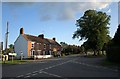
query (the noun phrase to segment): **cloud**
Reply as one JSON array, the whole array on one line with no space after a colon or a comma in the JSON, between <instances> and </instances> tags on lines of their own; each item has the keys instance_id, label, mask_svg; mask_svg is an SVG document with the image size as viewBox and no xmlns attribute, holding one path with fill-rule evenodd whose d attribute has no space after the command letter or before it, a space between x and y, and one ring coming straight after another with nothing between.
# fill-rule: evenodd
<instances>
[{"instance_id":1,"label":"cloud","mask_svg":"<svg viewBox=\"0 0 120 79\"><path fill-rule=\"evenodd\" d=\"M76 2L78 3L74 2L64 3L58 2L60 3L46 3L41 6L42 7L44 8L42 8L41 12L43 12L47 13L47 18L49 14L49 20L51 16L52 18L54 14L54 18L58 20L69 20L74 19L77 13L79 12L83 12L89 9L95 9L93 10L99 9L100 10L104 8L108 7L109 3L110 2ZM43 7L44 5L46 7Z\"/></svg>"},{"instance_id":2,"label":"cloud","mask_svg":"<svg viewBox=\"0 0 120 79\"><path fill-rule=\"evenodd\" d=\"M107 2L99 2L96 0L91 0L91 2L22 2L18 3L20 2L16 3L18 2L13 3L9 3L9 6L12 6L12 9L17 9L19 7L25 9L25 7L30 7L36 5L37 5L37 9L36 12L37 12L39 17L41 21L48 21L52 19L61 20L69 20L74 19L77 13L79 12L83 12L89 9L94 9L94 10L98 9L100 10L105 8L108 7L111 1L112 0L104 0Z\"/></svg>"},{"instance_id":3,"label":"cloud","mask_svg":"<svg viewBox=\"0 0 120 79\"><path fill-rule=\"evenodd\" d=\"M24 0L4 0L1 2L110 2L111 1L118 2L120 0L26 0L28 1Z\"/></svg>"},{"instance_id":4,"label":"cloud","mask_svg":"<svg viewBox=\"0 0 120 79\"><path fill-rule=\"evenodd\" d=\"M110 8L107 12L107 13L111 13L111 9Z\"/></svg>"}]
</instances>

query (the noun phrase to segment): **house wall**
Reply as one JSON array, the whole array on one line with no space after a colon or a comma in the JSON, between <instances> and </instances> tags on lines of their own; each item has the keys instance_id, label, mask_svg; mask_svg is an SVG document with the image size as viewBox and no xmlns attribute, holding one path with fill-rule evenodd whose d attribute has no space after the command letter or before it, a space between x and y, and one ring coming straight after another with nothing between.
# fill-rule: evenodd
<instances>
[{"instance_id":1,"label":"house wall","mask_svg":"<svg viewBox=\"0 0 120 79\"><path fill-rule=\"evenodd\" d=\"M32 42L30 41L28 41L28 49L27 47L28 51L27 49L28 53L28 58L32 57L31 56L31 54Z\"/></svg>"},{"instance_id":2,"label":"house wall","mask_svg":"<svg viewBox=\"0 0 120 79\"><path fill-rule=\"evenodd\" d=\"M28 58L28 43L26 39L21 35L23 34L19 35L19 36L15 42L14 45L15 52L17 53L17 57L20 57L21 55L21 50L22 52L24 57L27 58Z\"/></svg>"}]
</instances>

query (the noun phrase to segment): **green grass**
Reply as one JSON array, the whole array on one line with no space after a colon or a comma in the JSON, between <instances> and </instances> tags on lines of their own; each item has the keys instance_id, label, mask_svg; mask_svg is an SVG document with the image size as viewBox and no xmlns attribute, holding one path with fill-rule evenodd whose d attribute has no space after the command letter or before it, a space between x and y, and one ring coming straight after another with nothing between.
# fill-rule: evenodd
<instances>
[{"instance_id":1,"label":"green grass","mask_svg":"<svg viewBox=\"0 0 120 79\"><path fill-rule=\"evenodd\" d=\"M14 61L10 60L9 61L5 61L6 62L4 63L4 61L1 61L0 60L0 64L21 64L28 62L30 61L26 60L12 60Z\"/></svg>"}]
</instances>

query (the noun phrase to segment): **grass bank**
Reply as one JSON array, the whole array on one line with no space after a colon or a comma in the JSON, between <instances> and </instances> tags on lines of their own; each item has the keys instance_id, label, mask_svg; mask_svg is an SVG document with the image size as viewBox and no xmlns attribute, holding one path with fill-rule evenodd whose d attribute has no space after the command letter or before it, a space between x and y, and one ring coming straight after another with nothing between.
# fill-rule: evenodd
<instances>
[{"instance_id":1,"label":"grass bank","mask_svg":"<svg viewBox=\"0 0 120 79\"><path fill-rule=\"evenodd\" d=\"M22 64L27 62L31 62L27 60L12 60L14 61L10 60L9 61L5 61L4 63L4 61L0 61L0 64Z\"/></svg>"}]
</instances>

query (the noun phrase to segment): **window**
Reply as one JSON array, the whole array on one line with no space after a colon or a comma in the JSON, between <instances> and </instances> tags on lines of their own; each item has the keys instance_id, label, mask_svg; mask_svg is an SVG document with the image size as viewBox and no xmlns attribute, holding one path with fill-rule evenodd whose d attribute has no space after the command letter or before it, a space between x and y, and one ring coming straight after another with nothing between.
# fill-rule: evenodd
<instances>
[{"instance_id":1,"label":"window","mask_svg":"<svg viewBox=\"0 0 120 79\"><path fill-rule=\"evenodd\" d=\"M37 50L37 54L40 55L41 55L41 50Z\"/></svg>"},{"instance_id":2,"label":"window","mask_svg":"<svg viewBox=\"0 0 120 79\"><path fill-rule=\"evenodd\" d=\"M51 43L49 46L51 50Z\"/></svg>"},{"instance_id":3,"label":"window","mask_svg":"<svg viewBox=\"0 0 120 79\"><path fill-rule=\"evenodd\" d=\"M46 44L44 44L44 49L46 49Z\"/></svg>"},{"instance_id":4,"label":"window","mask_svg":"<svg viewBox=\"0 0 120 79\"><path fill-rule=\"evenodd\" d=\"M49 54L52 55L52 53L53 52L49 51Z\"/></svg>"},{"instance_id":5,"label":"window","mask_svg":"<svg viewBox=\"0 0 120 79\"><path fill-rule=\"evenodd\" d=\"M34 47L34 44L32 44L32 47Z\"/></svg>"},{"instance_id":6,"label":"window","mask_svg":"<svg viewBox=\"0 0 120 79\"><path fill-rule=\"evenodd\" d=\"M45 55L50 55L49 51L47 51L46 50Z\"/></svg>"}]
</instances>

